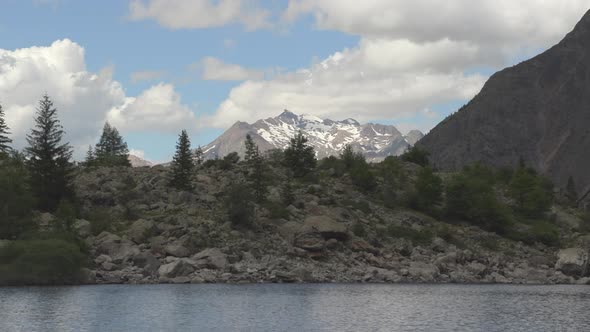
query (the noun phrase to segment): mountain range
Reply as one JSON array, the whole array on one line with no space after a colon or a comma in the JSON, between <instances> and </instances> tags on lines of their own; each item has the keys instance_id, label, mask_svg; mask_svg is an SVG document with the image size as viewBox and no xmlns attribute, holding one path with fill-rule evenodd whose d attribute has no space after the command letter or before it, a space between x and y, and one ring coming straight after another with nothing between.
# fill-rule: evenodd
<instances>
[{"instance_id":1,"label":"mountain range","mask_svg":"<svg viewBox=\"0 0 590 332\"><path fill-rule=\"evenodd\" d=\"M423 134L417 130L413 130L404 135L392 125L372 124L374 123L362 124L351 118L340 121L320 118L312 115L299 115L286 110L276 117L259 120L251 124L243 122L237 122L215 140L202 148L205 160L224 156L232 152L237 152L241 155L245 153L244 140L248 133L263 152L272 149L285 149L299 130L308 138L309 142L314 148L318 158L322 158L340 154L343 148L348 144L352 145L355 151L362 152L369 161L379 161L390 155L400 155L422 138Z\"/></svg>"},{"instance_id":2,"label":"mountain range","mask_svg":"<svg viewBox=\"0 0 590 332\"><path fill-rule=\"evenodd\" d=\"M516 166L521 159L527 165L548 176L559 187L565 187L571 177L581 197L590 191L590 11L588 11L574 29L559 43L540 55L494 74L488 81L477 96L457 112L443 121L426 135L418 145L428 150L435 166L443 170L454 170L477 161L496 166Z\"/></svg>"}]
</instances>

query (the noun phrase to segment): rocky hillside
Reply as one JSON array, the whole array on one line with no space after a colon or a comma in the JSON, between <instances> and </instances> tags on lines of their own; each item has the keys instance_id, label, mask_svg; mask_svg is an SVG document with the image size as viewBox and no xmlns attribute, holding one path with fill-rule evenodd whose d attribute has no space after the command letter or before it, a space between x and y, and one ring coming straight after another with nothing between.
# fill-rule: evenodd
<instances>
[{"instance_id":1,"label":"rocky hillside","mask_svg":"<svg viewBox=\"0 0 590 332\"><path fill-rule=\"evenodd\" d=\"M351 144L355 150L361 152L371 161L379 161L390 155L396 156L401 154L422 138L423 134L417 130L413 130L404 137L394 126L369 123L362 125L352 118L341 121L335 121L308 115L298 115L288 111L284 111L279 116L258 121L252 124L241 122L236 123L218 138L203 148L205 159L212 159L223 156L235 151L242 155L244 151L243 139L249 133L262 151L273 149L285 149L298 131L302 131L306 136L317 153L317 158L322 158L340 154L345 145Z\"/></svg>"},{"instance_id":2,"label":"rocky hillside","mask_svg":"<svg viewBox=\"0 0 590 332\"><path fill-rule=\"evenodd\" d=\"M552 215L559 228L564 249L539 243L527 245L465 223L447 223L408 208L378 194L388 180L377 177L377 187L373 192L361 191L348 174L336 176L336 170L325 165L321 167L315 179L289 180L285 168L269 161L269 182L268 202L255 205L255 220L250 225L235 225L229 221L227 213L230 192L245 181L246 165L242 163L220 169L213 164L200 168L193 178L194 192L178 191L169 187L169 168L158 166L147 168L99 168L79 171L75 179L75 188L83 218L75 222L74 227L90 248L92 263L87 273L91 283L304 282L461 282L484 283L588 283L587 272L590 238L580 233L583 222L577 215L555 206ZM411 183L421 168L411 163L405 163L395 172ZM412 192L411 185L407 184L390 193L391 197L403 197L405 191ZM49 225L52 217L44 214L43 218Z\"/></svg>"},{"instance_id":3,"label":"rocky hillside","mask_svg":"<svg viewBox=\"0 0 590 332\"><path fill-rule=\"evenodd\" d=\"M516 166L521 158L529 165L551 178L557 186L565 187L569 177L573 178L580 196L590 190L590 159L588 155L590 148L590 10L571 32L560 43L543 53L529 60L494 74L475 98L459 111L442 122L420 141L419 145L430 151L432 161L440 168L446 170L457 169L476 161L498 166Z\"/></svg>"},{"instance_id":4,"label":"rocky hillside","mask_svg":"<svg viewBox=\"0 0 590 332\"><path fill-rule=\"evenodd\" d=\"M129 159L130 162L132 167L150 167L155 165L151 162L134 155L129 155L128 159Z\"/></svg>"}]
</instances>

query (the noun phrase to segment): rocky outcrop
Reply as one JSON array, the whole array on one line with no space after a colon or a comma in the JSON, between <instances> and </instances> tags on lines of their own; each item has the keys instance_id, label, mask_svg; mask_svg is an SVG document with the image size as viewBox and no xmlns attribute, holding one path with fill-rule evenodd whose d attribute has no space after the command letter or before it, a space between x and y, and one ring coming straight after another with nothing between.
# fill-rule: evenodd
<instances>
[{"instance_id":1,"label":"rocky outcrop","mask_svg":"<svg viewBox=\"0 0 590 332\"><path fill-rule=\"evenodd\" d=\"M587 133L590 125L590 114L587 109L590 104L590 10L571 32L560 43L534 58L494 74L476 97L456 113L450 116L429 132L417 145L428 150L432 161L436 167L445 170L457 170L468 164L479 161L496 166L517 166L520 160L551 178L555 184L564 188L571 175L581 196L590 189L590 159L587 154L590 149L590 137Z\"/></svg>"},{"instance_id":2,"label":"rocky outcrop","mask_svg":"<svg viewBox=\"0 0 590 332\"><path fill-rule=\"evenodd\" d=\"M589 252L587 249L577 248L569 248L558 251L558 260L555 265L555 269L560 271L569 276L582 277L586 276L588 274L589 256Z\"/></svg>"},{"instance_id":3,"label":"rocky outcrop","mask_svg":"<svg viewBox=\"0 0 590 332\"><path fill-rule=\"evenodd\" d=\"M294 202L277 216L263 205L257 206L257 221L249 227L232 226L224 215L223 194L244 173L238 164L233 172L202 168L194 179L195 193L180 192L168 187L165 169L159 167L128 169L98 169L80 174L76 181L77 196L81 198L83 208L98 207L108 213L111 230L92 235L105 219L95 219L89 214L88 222L80 220L75 228L90 248L92 264L86 274L92 283L199 283L328 282L509 283L586 283L583 255L568 254L539 244L529 245L509 240L472 226L442 223L416 212L399 208L393 210L384 207L342 180L326 179L324 184L300 184L293 188ZM579 248L586 248L587 236L570 230L565 233ZM417 233L433 235L419 241L406 235ZM578 229L580 222L563 222L563 228ZM564 210L557 219L578 218ZM492 246L483 246L483 242L494 242ZM46 215L45 219L54 221L54 216ZM121 188L126 191L124 196L119 195Z\"/></svg>"}]
</instances>

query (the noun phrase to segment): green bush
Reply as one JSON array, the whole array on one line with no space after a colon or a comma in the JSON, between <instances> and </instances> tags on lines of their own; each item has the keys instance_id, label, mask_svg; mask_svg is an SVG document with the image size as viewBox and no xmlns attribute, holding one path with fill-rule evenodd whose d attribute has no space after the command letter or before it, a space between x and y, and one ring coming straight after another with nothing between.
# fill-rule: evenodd
<instances>
[{"instance_id":1,"label":"green bush","mask_svg":"<svg viewBox=\"0 0 590 332\"><path fill-rule=\"evenodd\" d=\"M28 182L28 172L24 165L24 158L17 154L13 156L0 155L0 239L15 239L23 233L31 230L34 226L31 217L31 211L33 210L34 200Z\"/></svg>"},{"instance_id":2,"label":"green bush","mask_svg":"<svg viewBox=\"0 0 590 332\"><path fill-rule=\"evenodd\" d=\"M509 192L510 196L514 201L514 207L515 211L524 216L531 218L542 218L549 211L552 201L552 186L550 182L544 178L536 174L534 170L523 167L520 167L514 174L509 185Z\"/></svg>"},{"instance_id":3,"label":"green bush","mask_svg":"<svg viewBox=\"0 0 590 332\"><path fill-rule=\"evenodd\" d=\"M401 156L402 160L414 163L424 167L429 165L429 152L416 146L412 147L406 152Z\"/></svg>"},{"instance_id":4,"label":"green bush","mask_svg":"<svg viewBox=\"0 0 590 332\"><path fill-rule=\"evenodd\" d=\"M231 187L226 199L225 203L227 211L228 217L232 224L236 226L250 226L254 222L255 212L255 206L253 202L253 194L249 187L245 184L236 184Z\"/></svg>"},{"instance_id":5,"label":"green bush","mask_svg":"<svg viewBox=\"0 0 590 332\"><path fill-rule=\"evenodd\" d=\"M270 218L273 219L288 219L290 215L290 213L282 203L268 201L264 204L265 208L269 211Z\"/></svg>"},{"instance_id":6,"label":"green bush","mask_svg":"<svg viewBox=\"0 0 590 332\"><path fill-rule=\"evenodd\" d=\"M5 246L0 248L0 285L47 285L74 284L80 282L82 277L81 270L87 262L87 257L76 244L59 239L48 239L44 240L15 241Z\"/></svg>"},{"instance_id":7,"label":"green bush","mask_svg":"<svg viewBox=\"0 0 590 332\"><path fill-rule=\"evenodd\" d=\"M334 156L329 156L329 157L322 159L319 164L319 169L325 171L330 171L333 173L329 174L333 177L334 177L338 178L343 176L345 172L345 166L343 162L341 160Z\"/></svg>"},{"instance_id":8,"label":"green bush","mask_svg":"<svg viewBox=\"0 0 590 332\"><path fill-rule=\"evenodd\" d=\"M363 238L367 236L367 232L364 226L361 222L355 222L357 223L353 224L352 229L353 234L358 237Z\"/></svg>"},{"instance_id":9,"label":"green bush","mask_svg":"<svg viewBox=\"0 0 590 332\"><path fill-rule=\"evenodd\" d=\"M113 231L113 221L115 218L109 213L107 209L103 209L97 208L84 215L84 219L89 220L91 228L91 232L93 235L97 235L105 231L109 232Z\"/></svg>"},{"instance_id":10,"label":"green bush","mask_svg":"<svg viewBox=\"0 0 590 332\"><path fill-rule=\"evenodd\" d=\"M494 231L500 234L505 234L512 224L512 216L509 209L497 199L493 184L494 184L494 178L493 173L490 174L487 169L477 165L466 168L460 173L452 177L447 186L446 191L446 215L452 218L458 218L464 220L488 230Z\"/></svg>"},{"instance_id":11,"label":"green bush","mask_svg":"<svg viewBox=\"0 0 590 332\"><path fill-rule=\"evenodd\" d=\"M415 183L416 192L412 196L410 203L412 207L421 211L430 212L434 211L436 205L437 205L441 202L443 189L441 178L436 175L430 167L423 167L418 173Z\"/></svg>"}]
</instances>

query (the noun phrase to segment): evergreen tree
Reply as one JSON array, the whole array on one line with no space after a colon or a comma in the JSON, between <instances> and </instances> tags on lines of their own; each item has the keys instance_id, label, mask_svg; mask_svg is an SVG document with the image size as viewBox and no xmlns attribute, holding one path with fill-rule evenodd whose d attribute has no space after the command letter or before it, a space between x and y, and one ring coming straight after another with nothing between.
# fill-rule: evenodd
<instances>
[{"instance_id":1,"label":"evergreen tree","mask_svg":"<svg viewBox=\"0 0 590 332\"><path fill-rule=\"evenodd\" d=\"M285 151L285 162L291 169L295 177L303 177L312 171L316 166L317 161L315 156L315 152L312 146L307 145L308 139L299 131L294 138L291 139L289 147Z\"/></svg>"},{"instance_id":2,"label":"evergreen tree","mask_svg":"<svg viewBox=\"0 0 590 332\"><path fill-rule=\"evenodd\" d=\"M200 166L203 162L204 155L202 149L200 145L199 145L195 152L194 158L196 165Z\"/></svg>"},{"instance_id":3,"label":"evergreen tree","mask_svg":"<svg viewBox=\"0 0 590 332\"><path fill-rule=\"evenodd\" d=\"M258 147L257 146L254 142L250 134L246 134L245 146L246 150L245 151L244 161L249 162L256 156L254 155L259 155Z\"/></svg>"},{"instance_id":4,"label":"evergreen tree","mask_svg":"<svg viewBox=\"0 0 590 332\"><path fill-rule=\"evenodd\" d=\"M11 150L10 146L8 144L12 143L12 140L6 135L10 134L8 126L6 125L4 117L5 115L1 105L0 106L0 154L8 154Z\"/></svg>"},{"instance_id":5,"label":"evergreen tree","mask_svg":"<svg viewBox=\"0 0 590 332\"><path fill-rule=\"evenodd\" d=\"M263 156L261 154L257 145L252 140L250 135L248 134L245 142L246 148L245 159L248 166L248 178L253 189L255 198L258 203L262 203L266 199L267 189L266 184L267 180L266 173L266 167Z\"/></svg>"},{"instance_id":6,"label":"evergreen tree","mask_svg":"<svg viewBox=\"0 0 590 332\"><path fill-rule=\"evenodd\" d=\"M186 131L187 130L182 130L176 146L176 152L173 158L172 165L172 179L169 185L181 190L189 190L192 188L191 183L191 177L194 167L194 162L190 148L190 140Z\"/></svg>"},{"instance_id":7,"label":"evergreen tree","mask_svg":"<svg viewBox=\"0 0 590 332\"><path fill-rule=\"evenodd\" d=\"M128 146L123 140L117 129L113 127L106 121L99 141L96 145L95 152L95 161L98 166L125 166L130 167Z\"/></svg>"},{"instance_id":8,"label":"evergreen tree","mask_svg":"<svg viewBox=\"0 0 590 332\"><path fill-rule=\"evenodd\" d=\"M30 173L31 186L39 208L44 211L53 211L62 199L70 196L71 192L70 188L72 165L70 161L72 154L72 150L69 143L62 143L64 131L57 117L57 111L48 95L44 95L40 101L37 111L36 123L35 127L27 137L27 141L29 145L25 150L28 156L28 166Z\"/></svg>"},{"instance_id":9,"label":"evergreen tree","mask_svg":"<svg viewBox=\"0 0 590 332\"><path fill-rule=\"evenodd\" d=\"M84 166L89 167L94 165L96 160L95 160L96 158L95 153L91 145L90 147L90 144L85 158L84 165Z\"/></svg>"}]
</instances>

